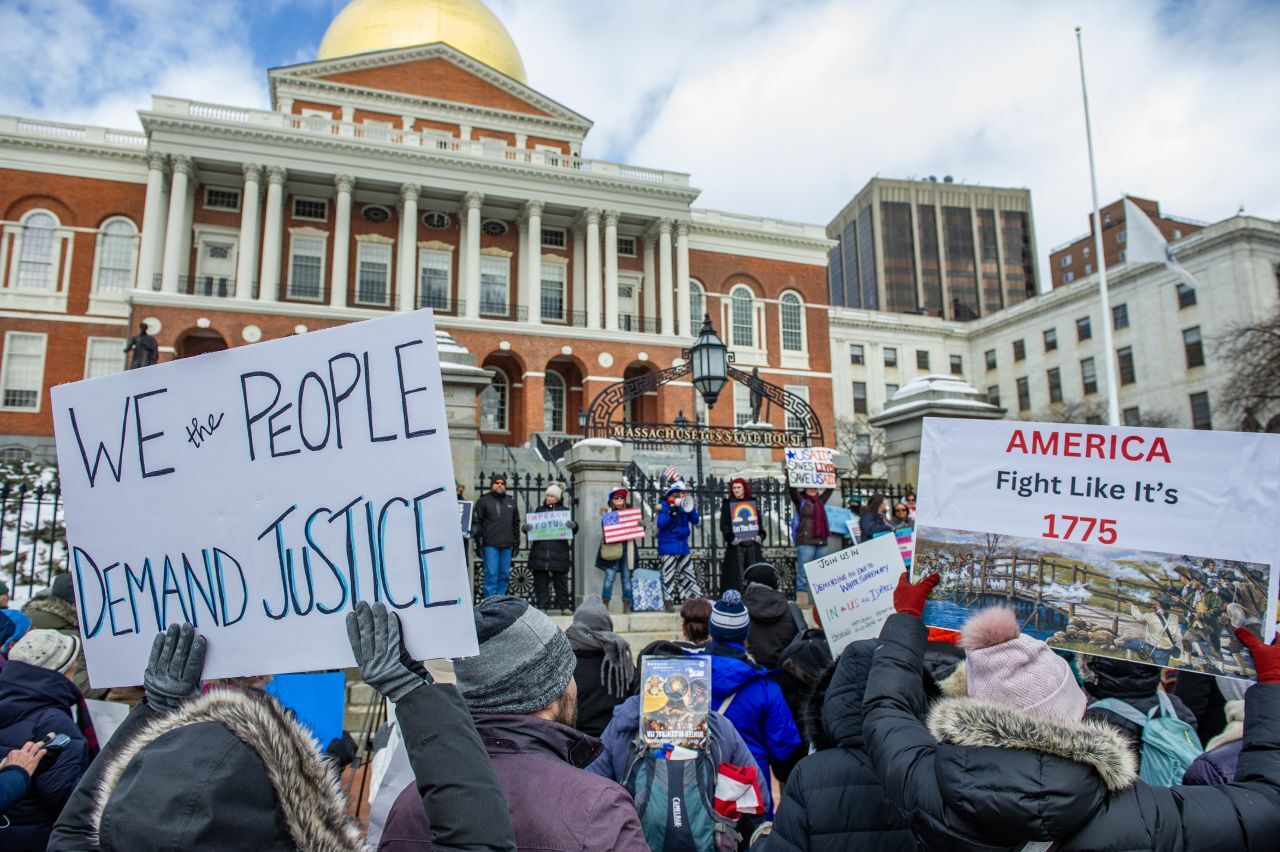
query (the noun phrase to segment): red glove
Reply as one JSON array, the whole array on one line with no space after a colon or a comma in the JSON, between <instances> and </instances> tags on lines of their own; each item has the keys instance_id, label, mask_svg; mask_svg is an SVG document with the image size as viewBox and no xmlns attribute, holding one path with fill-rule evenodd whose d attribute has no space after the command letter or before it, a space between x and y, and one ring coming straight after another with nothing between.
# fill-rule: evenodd
<instances>
[{"instance_id":1,"label":"red glove","mask_svg":"<svg viewBox=\"0 0 1280 852\"><path fill-rule=\"evenodd\" d=\"M1253 658L1259 683L1280 683L1280 646L1274 641L1271 645L1264 644L1257 635L1243 627L1238 627L1235 631L1236 636L1249 650Z\"/></svg>"},{"instance_id":2,"label":"red glove","mask_svg":"<svg viewBox=\"0 0 1280 852\"><path fill-rule=\"evenodd\" d=\"M913 584L909 582L908 573L904 572L901 576L895 590L893 599L895 611L911 613L917 617L921 616L929 593L941 580L940 574L936 573L930 574L920 581Z\"/></svg>"}]
</instances>

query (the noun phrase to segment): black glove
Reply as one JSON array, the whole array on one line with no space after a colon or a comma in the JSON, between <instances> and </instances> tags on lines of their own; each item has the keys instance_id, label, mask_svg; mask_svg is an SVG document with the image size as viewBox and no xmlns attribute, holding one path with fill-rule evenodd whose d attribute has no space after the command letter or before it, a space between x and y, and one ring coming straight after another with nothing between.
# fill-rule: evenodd
<instances>
[{"instance_id":1,"label":"black glove","mask_svg":"<svg viewBox=\"0 0 1280 852\"><path fill-rule=\"evenodd\" d=\"M431 676L419 662L411 658L404 646L398 616L388 611L383 603L371 605L362 600L346 618L347 633L360 673L365 682L391 701L397 702L422 685L432 683Z\"/></svg>"},{"instance_id":2,"label":"black glove","mask_svg":"<svg viewBox=\"0 0 1280 852\"><path fill-rule=\"evenodd\" d=\"M145 697L149 706L159 711L173 711L178 709L184 700L197 693L199 689L207 645L205 637L196 634L193 625L184 622L180 627L175 624L156 636L143 680Z\"/></svg>"}]
</instances>

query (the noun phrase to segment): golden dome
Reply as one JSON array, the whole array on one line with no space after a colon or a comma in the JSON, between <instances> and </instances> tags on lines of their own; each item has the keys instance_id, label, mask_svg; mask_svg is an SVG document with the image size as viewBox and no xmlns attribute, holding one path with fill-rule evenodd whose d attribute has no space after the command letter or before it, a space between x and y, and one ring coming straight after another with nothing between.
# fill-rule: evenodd
<instances>
[{"instance_id":1,"label":"golden dome","mask_svg":"<svg viewBox=\"0 0 1280 852\"><path fill-rule=\"evenodd\" d=\"M499 19L479 0L352 0L332 22L322 40L316 59L323 60L356 54L442 42L522 83L527 83L524 64L513 40Z\"/></svg>"}]
</instances>

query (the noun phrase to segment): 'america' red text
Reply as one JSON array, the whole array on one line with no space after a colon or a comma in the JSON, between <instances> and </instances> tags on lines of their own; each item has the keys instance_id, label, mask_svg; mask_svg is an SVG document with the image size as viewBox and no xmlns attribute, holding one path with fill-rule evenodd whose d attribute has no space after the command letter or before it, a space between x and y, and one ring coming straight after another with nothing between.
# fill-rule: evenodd
<instances>
[{"instance_id":1,"label":"'america' red text","mask_svg":"<svg viewBox=\"0 0 1280 852\"><path fill-rule=\"evenodd\" d=\"M1156 436L1151 438L1138 434L1125 435L1093 433L1031 430L1029 441L1023 429L1015 429L1006 448L1006 453L1018 453L1034 455L1056 455L1073 458L1120 459L1135 461L1172 463L1164 437Z\"/></svg>"}]
</instances>

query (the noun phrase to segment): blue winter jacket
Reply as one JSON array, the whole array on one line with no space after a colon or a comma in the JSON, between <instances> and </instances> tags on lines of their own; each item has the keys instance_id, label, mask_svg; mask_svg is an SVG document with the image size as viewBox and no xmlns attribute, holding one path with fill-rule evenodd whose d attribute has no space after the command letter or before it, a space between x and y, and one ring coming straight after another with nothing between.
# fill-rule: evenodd
<instances>
[{"instance_id":1,"label":"blue winter jacket","mask_svg":"<svg viewBox=\"0 0 1280 852\"><path fill-rule=\"evenodd\" d=\"M28 786L30 777L24 768L17 766L8 766L0 769L0 814L2 814L25 796Z\"/></svg>"},{"instance_id":2,"label":"blue winter jacket","mask_svg":"<svg viewBox=\"0 0 1280 852\"><path fill-rule=\"evenodd\" d=\"M700 516L696 508L688 513L677 505L668 504L664 502L659 508L656 515L658 555L685 555L690 553L689 539L692 527L700 524Z\"/></svg>"},{"instance_id":3,"label":"blue winter jacket","mask_svg":"<svg viewBox=\"0 0 1280 852\"><path fill-rule=\"evenodd\" d=\"M732 702L722 711L742 736L755 759L761 773L762 786L766 799L770 799L768 780L771 762L784 762L793 756L802 743L798 729L781 690L772 673L752 663L741 645L712 641L705 649L712 657L712 708L719 710L732 695ZM768 814L772 817L772 804L770 800Z\"/></svg>"}]
</instances>

